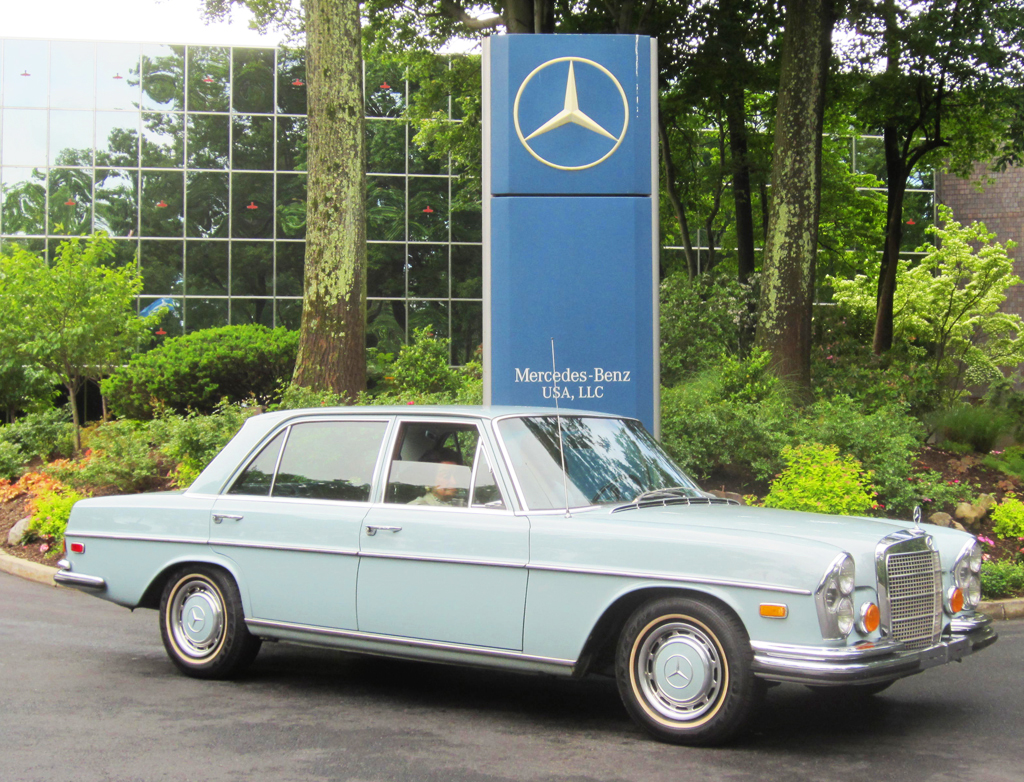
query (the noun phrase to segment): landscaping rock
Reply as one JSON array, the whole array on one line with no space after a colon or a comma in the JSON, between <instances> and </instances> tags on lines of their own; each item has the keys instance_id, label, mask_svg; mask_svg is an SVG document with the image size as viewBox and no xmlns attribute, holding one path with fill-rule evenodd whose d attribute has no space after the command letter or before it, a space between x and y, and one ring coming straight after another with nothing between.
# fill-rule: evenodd
<instances>
[{"instance_id":1,"label":"landscaping rock","mask_svg":"<svg viewBox=\"0 0 1024 782\"><path fill-rule=\"evenodd\" d=\"M952 518L949 514L942 512L937 512L928 517L928 523L938 526L947 528L952 526L954 522Z\"/></svg>"},{"instance_id":2,"label":"landscaping rock","mask_svg":"<svg viewBox=\"0 0 1024 782\"><path fill-rule=\"evenodd\" d=\"M955 516L962 521L967 528L975 531L980 528L980 523L994 502L991 495L982 495L978 502L974 504L966 502L959 502L955 511Z\"/></svg>"},{"instance_id":3,"label":"landscaping rock","mask_svg":"<svg viewBox=\"0 0 1024 782\"><path fill-rule=\"evenodd\" d=\"M16 523L9 531L7 539L8 545L20 545L22 538L27 531L32 517L25 517Z\"/></svg>"}]
</instances>

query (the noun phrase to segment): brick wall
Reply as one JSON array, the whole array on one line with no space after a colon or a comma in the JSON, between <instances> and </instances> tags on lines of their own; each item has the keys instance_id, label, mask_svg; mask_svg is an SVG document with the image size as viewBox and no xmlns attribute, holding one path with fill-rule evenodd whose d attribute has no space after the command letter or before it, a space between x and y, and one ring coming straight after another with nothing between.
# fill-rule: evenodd
<instances>
[{"instance_id":1,"label":"brick wall","mask_svg":"<svg viewBox=\"0 0 1024 782\"><path fill-rule=\"evenodd\" d=\"M937 172L936 199L938 203L947 205L951 208L957 221L964 224L977 220L983 222L990 232L994 232L1001 243L1012 240L1019 245L1009 253L1015 262L1014 266L1016 274L1024 280L1024 168L1011 168L1001 173L989 172L984 165L978 164L970 181ZM1003 309L1024 316L1024 283L1009 289ZM976 188L976 182L984 181L987 176L991 180L980 193Z\"/></svg>"}]
</instances>

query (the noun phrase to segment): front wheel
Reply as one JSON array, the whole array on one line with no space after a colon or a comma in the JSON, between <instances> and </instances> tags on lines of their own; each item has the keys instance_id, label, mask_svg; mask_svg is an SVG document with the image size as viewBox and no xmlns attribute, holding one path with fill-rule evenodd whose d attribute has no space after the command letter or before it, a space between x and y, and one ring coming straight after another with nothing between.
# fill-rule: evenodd
<instances>
[{"instance_id":1,"label":"front wheel","mask_svg":"<svg viewBox=\"0 0 1024 782\"><path fill-rule=\"evenodd\" d=\"M244 621L244 614L238 589L233 579L221 569L203 565L194 565L177 571L168 581L161 596L160 611L161 635L167 653L177 668L190 677L209 679L227 679L238 674L253 661L261 645L261 640L249 633Z\"/></svg>"},{"instance_id":2,"label":"front wheel","mask_svg":"<svg viewBox=\"0 0 1024 782\"><path fill-rule=\"evenodd\" d=\"M638 724L657 739L677 744L706 745L724 743L745 727L764 693L764 688L751 672L752 653L748 637L742 624L732 613L709 602L680 597L654 600L640 607L629 619L622 630L616 655L616 676L620 695L629 714Z\"/></svg>"}]
</instances>

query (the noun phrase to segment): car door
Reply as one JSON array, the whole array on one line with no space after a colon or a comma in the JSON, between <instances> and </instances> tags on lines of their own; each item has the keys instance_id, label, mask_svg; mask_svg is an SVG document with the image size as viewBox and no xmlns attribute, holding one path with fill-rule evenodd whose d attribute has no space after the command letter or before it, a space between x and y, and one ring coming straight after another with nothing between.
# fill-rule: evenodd
<instances>
[{"instance_id":1,"label":"car door","mask_svg":"<svg viewBox=\"0 0 1024 782\"><path fill-rule=\"evenodd\" d=\"M355 594L360 529L369 507L370 492L389 421L385 418L359 418L296 420L275 433L216 502L212 512L211 547L236 562L249 598L251 618L261 622L356 630Z\"/></svg>"},{"instance_id":2,"label":"car door","mask_svg":"<svg viewBox=\"0 0 1024 782\"><path fill-rule=\"evenodd\" d=\"M513 515L494 474L492 455L475 422L415 420L400 421L389 456L382 501L370 508L361 531L357 605L360 632L521 651L529 550L529 523L526 517Z\"/></svg>"}]
</instances>

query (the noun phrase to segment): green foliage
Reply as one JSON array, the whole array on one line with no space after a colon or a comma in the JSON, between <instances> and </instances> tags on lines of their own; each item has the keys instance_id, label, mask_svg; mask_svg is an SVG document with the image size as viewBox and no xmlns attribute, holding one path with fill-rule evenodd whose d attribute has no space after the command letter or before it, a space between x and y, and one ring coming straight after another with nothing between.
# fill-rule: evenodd
<instances>
[{"instance_id":1,"label":"green foliage","mask_svg":"<svg viewBox=\"0 0 1024 782\"><path fill-rule=\"evenodd\" d=\"M0 344L0 419L12 420L18 411L36 412L48 408L52 403L56 394L57 381L49 371L25 363L11 344L4 340Z\"/></svg>"},{"instance_id":2,"label":"green foliage","mask_svg":"<svg viewBox=\"0 0 1024 782\"><path fill-rule=\"evenodd\" d=\"M310 388L297 385L289 382L281 387L279 393L279 401L269 406L267 410L272 411L324 407L342 406L346 403L343 396L328 390L317 391Z\"/></svg>"},{"instance_id":3,"label":"green foliage","mask_svg":"<svg viewBox=\"0 0 1024 782\"><path fill-rule=\"evenodd\" d=\"M820 400L807 408L803 416L795 423L794 442L805 444L814 443L835 446L843 453L853 456L872 472L879 498L890 511L908 511L920 501L918 487L907 481L911 473L913 459L925 436L924 426L899 405L887 404L870 413L865 413L859 404L848 396L840 395L830 399Z\"/></svg>"},{"instance_id":4,"label":"green foliage","mask_svg":"<svg viewBox=\"0 0 1024 782\"><path fill-rule=\"evenodd\" d=\"M258 402L269 400L292 374L298 342L298 333L281 328L271 330L256 323L203 330L168 340L158 348L134 357L127 365L116 370L101 386L115 413L122 417L148 419L166 409L183 413L189 409L209 413L226 397L231 403L253 398Z\"/></svg>"},{"instance_id":5,"label":"green foliage","mask_svg":"<svg viewBox=\"0 0 1024 782\"><path fill-rule=\"evenodd\" d=\"M718 365L722 355L743 356L748 352L756 320L757 281L742 285L724 270L717 268L690 280L684 270L670 275L661 283L660 333L661 341L661 378L664 385L675 385L687 375Z\"/></svg>"},{"instance_id":6,"label":"green foliage","mask_svg":"<svg viewBox=\"0 0 1024 782\"><path fill-rule=\"evenodd\" d=\"M958 480L946 481L941 473L933 470L920 470L911 475L908 479L908 483L913 484L912 494L922 502L923 511L926 516L935 511L946 509L952 512L956 505L961 502L974 502L979 491L978 487Z\"/></svg>"},{"instance_id":7,"label":"green foliage","mask_svg":"<svg viewBox=\"0 0 1024 782\"><path fill-rule=\"evenodd\" d=\"M937 415L935 421L936 430L947 440L970 445L975 452L986 453L992 450L998 439L1010 429L1011 420L1005 411L985 405L976 405L962 403L953 406Z\"/></svg>"},{"instance_id":8,"label":"green foliage","mask_svg":"<svg viewBox=\"0 0 1024 782\"><path fill-rule=\"evenodd\" d=\"M25 362L53 374L67 389L72 399L87 378L98 379L112 367L123 363L148 334L149 319L138 318L135 308L137 296L142 291L142 278L134 264L119 268L108 265L115 257L114 243L101 232L83 241L71 240L60 243L51 264L16 246L11 255L0 255L0 329ZM77 425L77 411L71 407Z\"/></svg>"},{"instance_id":9,"label":"green foliage","mask_svg":"<svg viewBox=\"0 0 1024 782\"><path fill-rule=\"evenodd\" d=\"M984 402L991 407L1003 410L1007 413L1010 424L1007 431L1017 442L1024 443L1024 382L1019 371L1006 376L1000 377L990 383ZM1024 478L1024 466L1020 475Z\"/></svg>"},{"instance_id":10,"label":"green foliage","mask_svg":"<svg viewBox=\"0 0 1024 782\"><path fill-rule=\"evenodd\" d=\"M977 384L1000 379L1004 368L1014 368L1024 360L1024 320L1000 309L1008 288L1022 282L1013 272L1013 260L1007 255L1014 243L999 244L981 222L965 227L953 220L952 211L939 205L939 218L946 227L931 226L928 230L936 237L936 244L923 245L924 258L915 267L906 259L899 261L894 309L894 338L926 348L936 390L948 397L958 396L964 383ZM852 280L828 278L835 290L835 299L850 316L861 320L874 317L877 294L877 272L858 275Z\"/></svg>"},{"instance_id":11,"label":"green foliage","mask_svg":"<svg viewBox=\"0 0 1024 782\"><path fill-rule=\"evenodd\" d=\"M698 478L705 478L715 472L740 470L759 480L765 480L780 470L782 448L790 442L792 428L798 415L784 387L767 372L760 354L745 362L727 358L720 368L707 370L676 387L662 389L662 442L679 465Z\"/></svg>"},{"instance_id":12,"label":"green foliage","mask_svg":"<svg viewBox=\"0 0 1024 782\"><path fill-rule=\"evenodd\" d=\"M224 401L209 416L192 413L185 416L166 415L152 421L147 428L147 434L153 446L163 456L175 463L171 476L176 488L187 488L243 425L246 419L257 413L259 409L228 403Z\"/></svg>"},{"instance_id":13,"label":"green foliage","mask_svg":"<svg viewBox=\"0 0 1024 782\"><path fill-rule=\"evenodd\" d=\"M400 395L435 395L447 397L456 395L462 386L463 378L462 373L449 365L450 339L434 337L432 326L415 329L412 344L402 347L397 358L386 368L385 385L387 391Z\"/></svg>"},{"instance_id":14,"label":"green foliage","mask_svg":"<svg viewBox=\"0 0 1024 782\"><path fill-rule=\"evenodd\" d=\"M981 572L982 594L985 599L996 599L1014 597L1024 594L1024 564L1017 563L1010 560L998 560L983 563Z\"/></svg>"},{"instance_id":15,"label":"green foliage","mask_svg":"<svg viewBox=\"0 0 1024 782\"><path fill-rule=\"evenodd\" d=\"M85 442L88 448L85 458L78 462L58 462L46 468L46 472L62 482L77 489L94 489L113 490L119 493L139 492L151 488L157 479L160 465L148 423L134 420L124 420L100 424L86 432Z\"/></svg>"},{"instance_id":16,"label":"green foliage","mask_svg":"<svg viewBox=\"0 0 1024 782\"><path fill-rule=\"evenodd\" d=\"M55 553L61 551L65 531L73 505L85 497L71 489L62 486L61 490L42 492L33 502L34 509L29 526L29 533L39 538L43 538L51 541L51 550Z\"/></svg>"},{"instance_id":17,"label":"green foliage","mask_svg":"<svg viewBox=\"0 0 1024 782\"><path fill-rule=\"evenodd\" d=\"M1007 493L1002 502L992 508L993 532L1001 538L1024 538L1024 503L1014 493Z\"/></svg>"},{"instance_id":18,"label":"green foliage","mask_svg":"<svg viewBox=\"0 0 1024 782\"><path fill-rule=\"evenodd\" d=\"M74 450L74 433L69 410L65 408L51 408L44 411L29 414L11 424L0 427L0 442L16 443L27 458L37 457L45 461L54 458L70 456Z\"/></svg>"},{"instance_id":19,"label":"green foliage","mask_svg":"<svg viewBox=\"0 0 1024 782\"><path fill-rule=\"evenodd\" d=\"M786 467L773 483L763 502L763 506L791 510L843 515L858 515L866 513L874 507L874 488L871 483L872 472L863 470L859 461L848 455L841 455L838 447L809 443L784 449L782 454Z\"/></svg>"},{"instance_id":20,"label":"green foliage","mask_svg":"<svg viewBox=\"0 0 1024 782\"><path fill-rule=\"evenodd\" d=\"M16 443L2 440L0 440L0 479L4 479L13 480L21 475L28 460L25 454Z\"/></svg>"},{"instance_id":21,"label":"green foliage","mask_svg":"<svg viewBox=\"0 0 1024 782\"><path fill-rule=\"evenodd\" d=\"M982 463L991 469L999 470L1024 482L1024 446L1010 446L1000 453L994 452L985 456Z\"/></svg>"}]
</instances>

